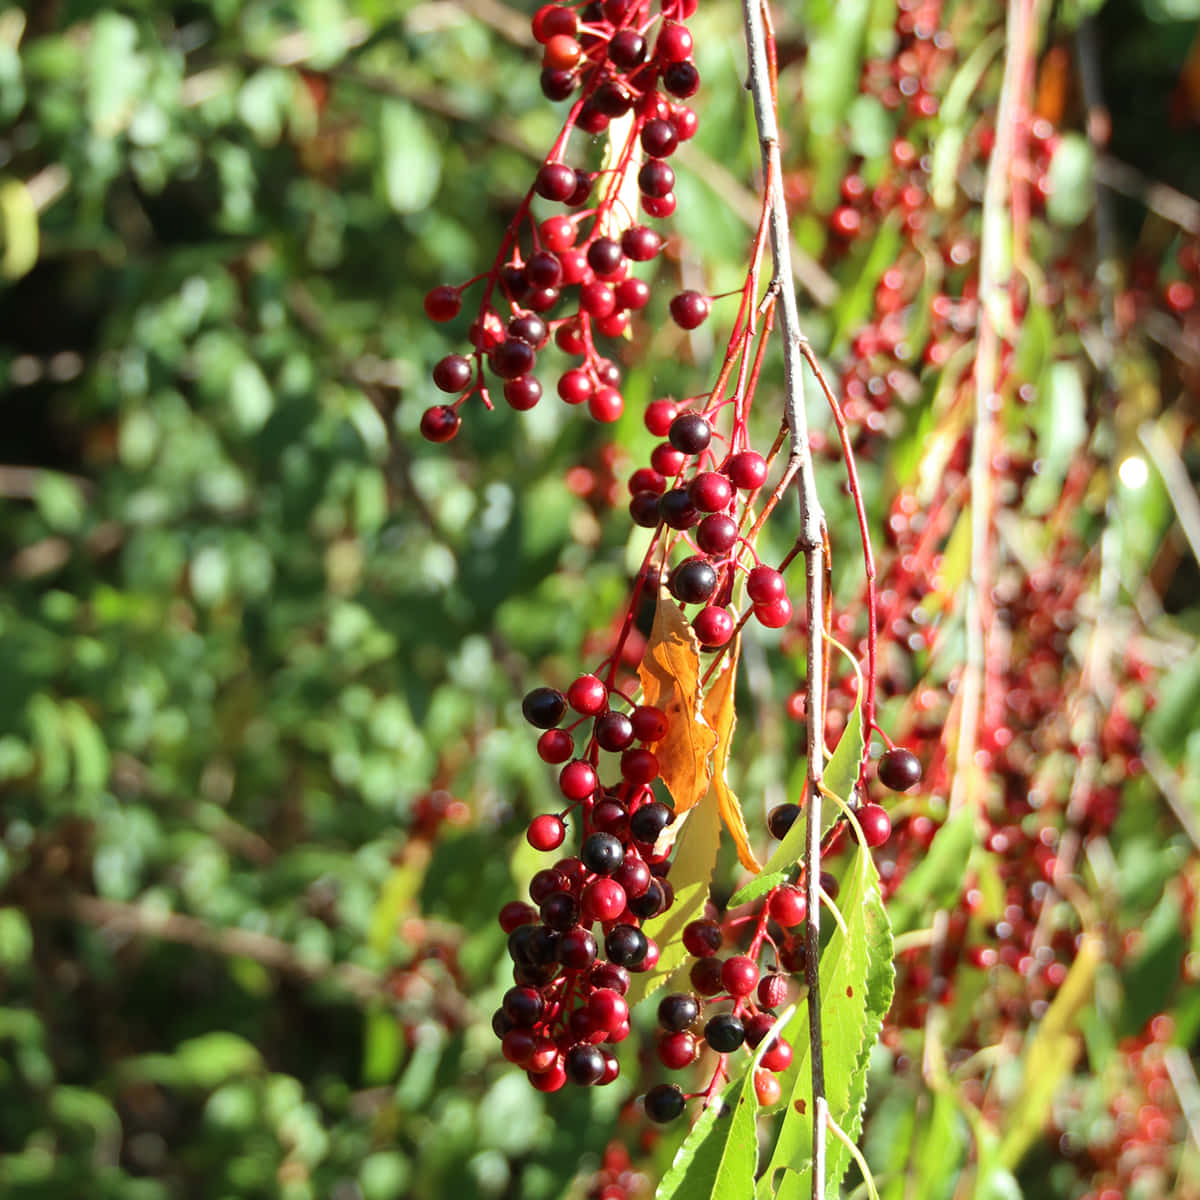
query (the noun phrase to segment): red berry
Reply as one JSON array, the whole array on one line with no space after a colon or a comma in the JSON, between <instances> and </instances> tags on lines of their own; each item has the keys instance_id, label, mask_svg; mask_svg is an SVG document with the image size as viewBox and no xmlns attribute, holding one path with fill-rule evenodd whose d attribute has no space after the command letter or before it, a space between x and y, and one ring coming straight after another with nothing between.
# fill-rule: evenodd
<instances>
[{"instance_id":1,"label":"red berry","mask_svg":"<svg viewBox=\"0 0 1200 1200\"><path fill-rule=\"evenodd\" d=\"M753 960L743 955L737 955L726 960L722 967L721 976L722 986L733 996L740 997L748 995L753 991L758 981L759 975L757 966Z\"/></svg>"},{"instance_id":2,"label":"red berry","mask_svg":"<svg viewBox=\"0 0 1200 1200\"><path fill-rule=\"evenodd\" d=\"M661 250L663 244L662 237L644 225L634 225L622 235L621 248L628 258L636 262L646 262L652 260Z\"/></svg>"},{"instance_id":3,"label":"red berry","mask_svg":"<svg viewBox=\"0 0 1200 1200\"><path fill-rule=\"evenodd\" d=\"M601 387L596 390L588 400L588 406L589 412L595 420L605 423L613 423L619 419L623 411L623 399L620 393L616 389L609 387Z\"/></svg>"},{"instance_id":4,"label":"red berry","mask_svg":"<svg viewBox=\"0 0 1200 1200\"><path fill-rule=\"evenodd\" d=\"M561 764L571 758L574 750L573 739L565 730L551 729L542 734L539 738L537 744L537 751L541 759L550 764Z\"/></svg>"},{"instance_id":5,"label":"red berry","mask_svg":"<svg viewBox=\"0 0 1200 1200\"><path fill-rule=\"evenodd\" d=\"M683 61L691 57L694 45L693 37L686 26L677 22L666 22L660 32L656 44L655 55L661 63L666 64Z\"/></svg>"},{"instance_id":6,"label":"red berry","mask_svg":"<svg viewBox=\"0 0 1200 1200\"><path fill-rule=\"evenodd\" d=\"M559 780L560 791L568 800L581 801L591 796L594 792L598 783L595 769L585 760L577 759L568 763L560 773Z\"/></svg>"},{"instance_id":7,"label":"red berry","mask_svg":"<svg viewBox=\"0 0 1200 1200\"><path fill-rule=\"evenodd\" d=\"M790 885L786 885L779 888L773 893L769 902L769 915L783 928L792 928L805 920L807 909L805 896L800 889Z\"/></svg>"},{"instance_id":8,"label":"red berry","mask_svg":"<svg viewBox=\"0 0 1200 1200\"><path fill-rule=\"evenodd\" d=\"M537 194L548 200L556 202L564 202L570 197L576 186L576 174L574 169L561 162L549 162L539 168L535 180L534 187ZM571 39L565 39L573 44L578 53L578 45Z\"/></svg>"},{"instance_id":9,"label":"red berry","mask_svg":"<svg viewBox=\"0 0 1200 1200\"><path fill-rule=\"evenodd\" d=\"M461 297L457 289L447 285L441 285L431 290L424 299L425 312L430 319L436 322L448 322L458 315L461 308Z\"/></svg>"},{"instance_id":10,"label":"red berry","mask_svg":"<svg viewBox=\"0 0 1200 1200\"><path fill-rule=\"evenodd\" d=\"M774 1072L780 1072L784 1070L791 1064L793 1057L793 1051L791 1046L786 1040L780 1039L766 1051L761 1060L762 1067Z\"/></svg>"},{"instance_id":11,"label":"red berry","mask_svg":"<svg viewBox=\"0 0 1200 1200\"><path fill-rule=\"evenodd\" d=\"M767 1069L760 1068L755 1071L754 1078L754 1084L756 1096L760 1105L769 1107L780 1100L782 1093L782 1086L777 1076Z\"/></svg>"},{"instance_id":12,"label":"red berry","mask_svg":"<svg viewBox=\"0 0 1200 1200\"><path fill-rule=\"evenodd\" d=\"M666 399L661 399L652 402L648 406L644 415L644 422L649 432L658 437L665 437L668 433L672 423L677 415L678 409L674 402Z\"/></svg>"},{"instance_id":13,"label":"red berry","mask_svg":"<svg viewBox=\"0 0 1200 1200\"><path fill-rule=\"evenodd\" d=\"M793 614L792 606L786 596L767 603L754 605L754 613L759 622L767 628L781 628L789 623Z\"/></svg>"},{"instance_id":14,"label":"red berry","mask_svg":"<svg viewBox=\"0 0 1200 1200\"><path fill-rule=\"evenodd\" d=\"M734 487L743 490L754 490L762 486L767 476L767 465L763 456L753 451L742 451L732 456L724 468Z\"/></svg>"},{"instance_id":15,"label":"red berry","mask_svg":"<svg viewBox=\"0 0 1200 1200\"><path fill-rule=\"evenodd\" d=\"M883 845L891 834L891 823L887 812L879 805L869 804L859 810L857 816L867 845L873 848Z\"/></svg>"},{"instance_id":16,"label":"red berry","mask_svg":"<svg viewBox=\"0 0 1200 1200\"><path fill-rule=\"evenodd\" d=\"M429 408L423 413L420 423L420 432L426 440L436 443L443 443L452 439L457 433L461 424L461 419L456 410L449 406L438 405Z\"/></svg>"},{"instance_id":17,"label":"red berry","mask_svg":"<svg viewBox=\"0 0 1200 1200\"><path fill-rule=\"evenodd\" d=\"M711 300L697 291L685 291L671 298L669 307L672 318L681 329L690 330L697 328L705 321L711 310Z\"/></svg>"},{"instance_id":18,"label":"red berry","mask_svg":"<svg viewBox=\"0 0 1200 1200\"><path fill-rule=\"evenodd\" d=\"M759 1004L765 1008L775 1008L781 1005L787 999L788 989L786 977L780 974L768 974L759 981L757 992Z\"/></svg>"},{"instance_id":19,"label":"red berry","mask_svg":"<svg viewBox=\"0 0 1200 1200\"><path fill-rule=\"evenodd\" d=\"M509 380L504 383L503 392L506 401L515 411L527 411L536 406L542 396L542 390L540 382L532 376L522 376Z\"/></svg>"},{"instance_id":20,"label":"red berry","mask_svg":"<svg viewBox=\"0 0 1200 1200\"><path fill-rule=\"evenodd\" d=\"M576 235L576 229L574 223L568 218L561 216L553 216L542 222L539 229L542 240L551 251L561 251L573 246Z\"/></svg>"},{"instance_id":21,"label":"red berry","mask_svg":"<svg viewBox=\"0 0 1200 1200\"><path fill-rule=\"evenodd\" d=\"M546 44L551 38L561 35L574 36L578 27L578 21L574 10L558 4L546 4L536 12L530 23L534 37L539 43Z\"/></svg>"},{"instance_id":22,"label":"red berry","mask_svg":"<svg viewBox=\"0 0 1200 1200\"><path fill-rule=\"evenodd\" d=\"M658 759L650 750L642 748L627 749L622 755L620 766L622 777L631 784L638 785L648 784L658 777L660 768Z\"/></svg>"},{"instance_id":23,"label":"red berry","mask_svg":"<svg viewBox=\"0 0 1200 1200\"><path fill-rule=\"evenodd\" d=\"M593 393L594 386L586 371L581 368L574 368L564 373L558 382L557 389L559 396L567 403L573 405L581 404L587 401Z\"/></svg>"},{"instance_id":24,"label":"red berry","mask_svg":"<svg viewBox=\"0 0 1200 1200\"><path fill-rule=\"evenodd\" d=\"M732 486L730 481L725 475L712 471L705 471L696 475L689 485L689 496L697 509L707 513L716 513L725 509L732 498Z\"/></svg>"},{"instance_id":25,"label":"red berry","mask_svg":"<svg viewBox=\"0 0 1200 1200\"><path fill-rule=\"evenodd\" d=\"M848 206L841 206L834 211L830 219L830 224L834 233L840 237L846 239L852 238L860 231L863 219L857 210Z\"/></svg>"},{"instance_id":26,"label":"red berry","mask_svg":"<svg viewBox=\"0 0 1200 1200\"><path fill-rule=\"evenodd\" d=\"M581 286L579 299L580 309L594 318L601 318L613 313L616 308L616 298L613 290L608 284L598 281L594 281Z\"/></svg>"},{"instance_id":27,"label":"red berry","mask_svg":"<svg viewBox=\"0 0 1200 1200\"><path fill-rule=\"evenodd\" d=\"M533 848L540 851L547 852L555 849L563 843L566 831L565 824L558 816L551 814L543 814L534 818L527 829L527 839Z\"/></svg>"},{"instance_id":28,"label":"red berry","mask_svg":"<svg viewBox=\"0 0 1200 1200\"><path fill-rule=\"evenodd\" d=\"M722 513L713 513L702 520L696 532L696 539L698 547L707 554L722 557L730 551L737 541L737 524L731 517Z\"/></svg>"},{"instance_id":29,"label":"red berry","mask_svg":"<svg viewBox=\"0 0 1200 1200\"><path fill-rule=\"evenodd\" d=\"M544 1092L554 1092L561 1089L565 1085L567 1078L565 1069L561 1056L556 1056L554 1062L547 1070L540 1072L529 1071L528 1076L531 1083L535 1089Z\"/></svg>"},{"instance_id":30,"label":"red berry","mask_svg":"<svg viewBox=\"0 0 1200 1200\"><path fill-rule=\"evenodd\" d=\"M701 959L708 959L715 955L722 945L722 934L719 924L713 920L702 919L690 923L684 928L682 939L685 948L691 956Z\"/></svg>"},{"instance_id":31,"label":"red berry","mask_svg":"<svg viewBox=\"0 0 1200 1200\"><path fill-rule=\"evenodd\" d=\"M596 675L586 674L575 679L566 691L567 702L576 712L586 716L594 716L604 711L608 703L608 689Z\"/></svg>"},{"instance_id":32,"label":"red berry","mask_svg":"<svg viewBox=\"0 0 1200 1200\"><path fill-rule=\"evenodd\" d=\"M587 923L598 921L602 923L614 921L625 911L627 898L623 888L612 879L601 877L594 880L584 888L581 900L581 912Z\"/></svg>"},{"instance_id":33,"label":"red berry","mask_svg":"<svg viewBox=\"0 0 1200 1200\"><path fill-rule=\"evenodd\" d=\"M781 573L771 567L757 566L749 572L747 584L747 594L755 604L768 604L787 597L786 583Z\"/></svg>"},{"instance_id":34,"label":"red berry","mask_svg":"<svg viewBox=\"0 0 1200 1200\"><path fill-rule=\"evenodd\" d=\"M635 738L643 742L657 742L665 736L668 728L668 721L665 713L656 706L636 706L630 715Z\"/></svg>"},{"instance_id":35,"label":"red berry","mask_svg":"<svg viewBox=\"0 0 1200 1200\"><path fill-rule=\"evenodd\" d=\"M502 906L498 915L499 924L505 933L510 933L521 925L530 924L537 920L538 912L530 905L520 901L511 901Z\"/></svg>"},{"instance_id":36,"label":"red berry","mask_svg":"<svg viewBox=\"0 0 1200 1200\"><path fill-rule=\"evenodd\" d=\"M629 1019L629 1007L622 994L612 988L598 988L589 995L587 1002L587 1012L597 1027L610 1032Z\"/></svg>"},{"instance_id":37,"label":"red berry","mask_svg":"<svg viewBox=\"0 0 1200 1200\"><path fill-rule=\"evenodd\" d=\"M543 57L543 66L553 70L569 70L576 65L582 54L581 48L575 37L564 33L559 33L549 38L545 45Z\"/></svg>"},{"instance_id":38,"label":"red berry","mask_svg":"<svg viewBox=\"0 0 1200 1200\"><path fill-rule=\"evenodd\" d=\"M701 646L705 648L715 648L725 645L733 635L734 621L730 613L724 608L717 605L708 605L698 613L692 624Z\"/></svg>"},{"instance_id":39,"label":"red berry","mask_svg":"<svg viewBox=\"0 0 1200 1200\"><path fill-rule=\"evenodd\" d=\"M672 191L663 196L658 197L647 194L642 194L641 203L643 209L649 216L662 219L670 216L674 213L676 206L676 199Z\"/></svg>"},{"instance_id":40,"label":"red berry","mask_svg":"<svg viewBox=\"0 0 1200 1200\"><path fill-rule=\"evenodd\" d=\"M697 1051L695 1039L692 1034L683 1031L661 1035L657 1045L657 1054L660 1061L667 1069L676 1070L684 1068L694 1061Z\"/></svg>"}]
</instances>

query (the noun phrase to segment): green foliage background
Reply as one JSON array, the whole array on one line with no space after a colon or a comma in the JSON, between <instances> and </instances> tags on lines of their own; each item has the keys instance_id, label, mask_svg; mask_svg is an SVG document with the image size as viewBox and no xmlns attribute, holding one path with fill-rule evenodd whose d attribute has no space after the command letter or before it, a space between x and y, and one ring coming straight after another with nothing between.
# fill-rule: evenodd
<instances>
[{"instance_id":1,"label":"green foliage background","mask_svg":"<svg viewBox=\"0 0 1200 1200\"><path fill-rule=\"evenodd\" d=\"M519 719L519 697L533 678L569 678L585 635L622 601L628 564L624 530L563 484L570 467L588 461L601 476L600 432L554 406L469 420L450 451L415 438L431 364L453 346L420 310L427 288L483 270L557 118L541 96L519 13L452 3L26 3L0 12L0 364L4 393L0 454L0 1193L9 1198L328 1197L559 1196L614 1132L627 1085L547 1101L498 1061L487 1017L505 985L495 909L531 870L519 832L549 798L549 780ZM756 156L742 92L737 6L709 4L696 22L705 94L700 153L747 179ZM678 229L700 249L713 290L735 284L748 230L702 168L680 179ZM791 687L785 662L766 678L741 789L757 819L784 785L792 747L777 707ZM649 447L635 415L651 393L690 385L657 332L623 387L631 413L618 432L636 455ZM1145 24L1144 71L1177 71L1185 41ZM471 802L431 839L427 795L434 788ZM871 288L849 292L819 337L845 332ZM1158 494L1136 517L1157 538L1171 519ZM1164 747L1176 762L1198 757L1185 723ZM857 60L832 72L825 103L836 107ZM1160 874L1147 866L1140 905L1154 903ZM1195 675L1178 685L1177 715L1195 694Z\"/></svg>"}]
</instances>

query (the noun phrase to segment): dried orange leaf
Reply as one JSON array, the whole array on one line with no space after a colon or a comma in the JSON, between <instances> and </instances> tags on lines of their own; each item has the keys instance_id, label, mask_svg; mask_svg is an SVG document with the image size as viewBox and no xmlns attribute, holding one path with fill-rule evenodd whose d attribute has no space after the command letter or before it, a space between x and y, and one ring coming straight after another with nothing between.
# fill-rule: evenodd
<instances>
[{"instance_id":1,"label":"dried orange leaf","mask_svg":"<svg viewBox=\"0 0 1200 1200\"><path fill-rule=\"evenodd\" d=\"M747 827L739 800L727 782L726 771L734 730L736 726L735 691L739 645L735 645L727 655L720 671L711 685L702 705L703 716L716 733L717 742L713 757L712 790L717 796L720 815L734 840L740 862L749 870L757 874L763 869L750 847Z\"/></svg>"},{"instance_id":2,"label":"dried orange leaf","mask_svg":"<svg viewBox=\"0 0 1200 1200\"><path fill-rule=\"evenodd\" d=\"M700 666L698 642L680 607L665 589L660 589L653 626L639 671L645 704L659 707L668 717L668 731L664 738L650 747L658 758L662 780L673 798L675 814L681 815L694 806L707 790L710 776L709 758L717 744L717 736L701 712L699 670Z\"/></svg>"}]
</instances>

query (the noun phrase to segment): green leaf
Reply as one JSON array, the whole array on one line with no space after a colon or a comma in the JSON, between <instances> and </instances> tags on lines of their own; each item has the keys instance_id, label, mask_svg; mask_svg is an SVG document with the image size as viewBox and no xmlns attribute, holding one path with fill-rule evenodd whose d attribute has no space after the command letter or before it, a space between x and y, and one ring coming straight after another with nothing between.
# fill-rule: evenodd
<instances>
[{"instance_id":1,"label":"green leaf","mask_svg":"<svg viewBox=\"0 0 1200 1200\"><path fill-rule=\"evenodd\" d=\"M0 183L0 239L2 246L0 253L0 277L10 280L18 279L32 269L38 260L40 235L37 209L27 187L22 181L9 179Z\"/></svg>"},{"instance_id":2,"label":"green leaf","mask_svg":"<svg viewBox=\"0 0 1200 1200\"><path fill-rule=\"evenodd\" d=\"M1094 195L1093 179L1094 153L1086 138L1079 133L1066 133L1062 137L1050 163L1048 175L1051 190L1046 203L1047 215L1052 222L1065 226L1077 226L1087 217L1093 205Z\"/></svg>"},{"instance_id":3,"label":"green leaf","mask_svg":"<svg viewBox=\"0 0 1200 1200\"><path fill-rule=\"evenodd\" d=\"M720 842L722 825L717 797L711 788L705 797L684 816L682 829L677 837L671 875L676 899L666 913L646 923L644 932L659 944L660 956L653 972L634 974L626 999L631 1006L663 987L689 956L682 942L682 933L687 924L703 916Z\"/></svg>"},{"instance_id":4,"label":"green leaf","mask_svg":"<svg viewBox=\"0 0 1200 1200\"><path fill-rule=\"evenodd\" d=\"M868 1060L891 1002L894 980L892 935L880 893L878 872L868 850L859 845L847 870L840 894L840 908L847 922L846 934L836 928L821 957L821 1008L826 1094L831 1117L853 1141L859 1136L866 1092ZM806 1162L794 1179L786 1175L777 1197L807 1197L812 1136L812 1097L807 1008L798 1010L785 1027L784 1035L796 1050L793 1062L781 1079L786 1103L782 1125L769 1163L757 1189L760 1200L772 1198L777 1171ZM827 1142L827 1184L834 1194L849 1161L849 1151L832 1137Z\"/></svg>"},{"instance_id":5,"label":"green leaf","mask_svg":"<svg viewBox=\"0 0 1200 1200\"><path fill-rule=\"evenodd\" d=\"M656 1200L688 1200L710 1196L713 1200L739 1200L752 1194L757 1163L757 1097L753 1081L753 1070L748 1067L743 1076L735 1079L724 1089L719 1100L704 1111L680 1148L670 1169L655 1192Z\"/></svg>"},{"instance_id":6,"label":"green leaf","mask_svg":"<svg viewBox=\"0 0 1200 1200\"><path fill-rule=\"evenodd\" d=\"M400 213L418 212L426 208L436 193L440 178L442 148L418 112L412 106L400 101L390 100L383 105L380 131L383 178L387 200L393 210Z\"/></svg>"},{"instance_id":7,"label":"green leaf","mask_svg":"<svg viewBox=\"0 0 1200 1200\"><path fill-rule=\"evenodd\" d=\"M935 835L928 852L905 879L890 900L888 905L893 931L898 934L914 928L920 915L947 905L959 895L969 858L975 843L974 817L971 811L964 808L948 820Z\"/></svg>"}]
</instances>

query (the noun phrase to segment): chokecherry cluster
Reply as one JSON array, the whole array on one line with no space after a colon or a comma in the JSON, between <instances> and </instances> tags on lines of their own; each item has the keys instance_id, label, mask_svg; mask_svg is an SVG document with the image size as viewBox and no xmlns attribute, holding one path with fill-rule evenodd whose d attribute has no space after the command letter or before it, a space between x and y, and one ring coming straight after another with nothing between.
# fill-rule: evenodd
<instances>
[{"instance_id":1,"label":"chokecherry cluster","mask_svg":"<svg viewBox=\"0 0 1200 1200\"><path fill-rule=\"evenodd\" d=\"M628 1006L624 998L632 972L650 971L658 961L658 946L641 931L643 922L666 911L674 901L666 856L655 849L660 835L674 817L670 808L656 799L651 785L659 773L658 760L646 744L660 741L668 729L665 713L652 706L631 706L629 714L610 707L610 689L595 675L582 675L564 693L548 687L534 688L522 702L525 719L542 730L537 749L545 762L562 765L558 786L567 804L562 812L541 814L531 821L526 835L533 848L548 853L563 847L569 817L579 823L579 854L562 858L533 877L529 889L531 904L517 901L504 905L498 917L508 935L515 982L492 1020L506 1058L526 1069L535 1088L555 1092L569 1081L581 1086L610 1083L620 1073L617 1059L608 1047L629 1035ZM572 729L559 727L570 709L578 716L575 725L591 720L587 755L575 758ZM620 782L603 787L597 772L600 750L620 754Z\"/></svg>"},{"instance_id":2,"label":"chokecherry cluster","mask_svg":"<svg viewBox=\"0 0 1200 1200\"><path fill-rule=\"evenodd\" d=\"M648 0L605 0L582 7L548 3L533 16L532 30L543 49L542 91L553 101L577 95L559 136L518 209L491 270L461 286L439 285L426 296L425 311L433 321L448 322L460 315L463 289L482 280L483 294L468 334L473 354L448 354L433 367L433 383L458 400L426 409L420 431L429 441L444 442L455 436L462 422L458 409L474 393L491 406L483 365L501 384L505 402L520 412L534 407L542 397L542 385L534 374L539 354L550 342L579 362L563 372L557 383L558 396L568 405L585 405L596 421L615 422L623 411L619 368L596 350L595 337L619 338L651 297L650 285L633 272L634 265L652 261L661 251L664 239L627 209L622 182L635 179L641 208L648 218L665 218L675 211L675 173L668 160L680 143L694 136L699 125L695 112L683 102L700 87L686 21L696 10L696 0L663 0L655 12ZM604 132L615 119L628 117L632 120L610 168L596 173L569 164L564 157L572 129L591 136ZM694 329L708 316L709 299L686 291L673 299L670 311L681 328ZM563 209L537 221L531 213L535 198Z\"/></svg>"}]
</instances>

